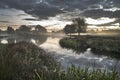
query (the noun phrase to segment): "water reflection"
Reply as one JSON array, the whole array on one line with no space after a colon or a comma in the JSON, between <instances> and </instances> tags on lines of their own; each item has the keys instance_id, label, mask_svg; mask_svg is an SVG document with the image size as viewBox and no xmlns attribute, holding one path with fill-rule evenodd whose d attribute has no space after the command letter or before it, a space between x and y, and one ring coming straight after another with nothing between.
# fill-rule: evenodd
<instances>
[{"instance_id":1,"label":"water reflection","mask_svg":"<svg viewBox=\"0 0 120 80\"><path fill-rule=\"evenodd\" d=\"M120 73L120 68L119 70L120 64L120 60L114 59L116 58L111 58L107 56L103 55L100 56L92 53L90 48L86 49L84 52L80 52L80 54L78 54L74 51L71 49L62 48L59 44L59 40L60 42L61 38L54 38L48 37L47 41L43 44L39 46L41 47L47 51L47 52L55 57L57 61L61 62L64 68L67 68L67 66L73 64L77 66L81 66L79 67L83 68L87 66L89 66L90 69L92 69L94 65L95 68L97 68L111 70L116 66L117 71L119 71Z\"/></svg>"},{"instance_id":2,"label":"water reflection","mask_svg":"<svg viewBox=\"0 0 120 80\"><path fill-rule=\"evenodd\" d=\"M3 40L2 39L0 43L4 44L8 44L8 41L4 39Z\"/></svg>"},{"instance_id":3,"label":"water reflection","mask_svg":"<svg viewBox=\"0 0 120 80\"><path fill-rule=\"evenodd\" d=\"M17 36L19 35L15 36L4 37L0 39L0 43L5 44L12 43L25 42L23 41L30 42L31 42L37 45L41 45L42 44L47 40L47 36L43 35L35 36L28 36L30 37L22 36Z\"/></svg>"}]
</instances>

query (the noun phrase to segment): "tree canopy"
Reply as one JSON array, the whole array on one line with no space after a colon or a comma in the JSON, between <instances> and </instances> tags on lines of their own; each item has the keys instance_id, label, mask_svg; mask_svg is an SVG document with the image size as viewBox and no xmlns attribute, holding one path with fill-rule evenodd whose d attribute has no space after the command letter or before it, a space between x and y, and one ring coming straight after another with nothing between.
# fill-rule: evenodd
<instances>
[{"instance_id":1,"label":"tree canopy","mask_svg":"<svg viewBox=\"0 0 120 80\"><path fill-rule=\"evenodd\" d=\"M9 34L13 34L14 33L14 29L12 27L8 27L7 30L8 35Z\"/></svg>"},{"instance_id":2,"label":"tree canopy","mask_svg":"<svg viewBox=\"0 0 120 80\"><path fill-rule=\"evenodd\" d=\"M76 32L80 35L81 32L86 32L87 26L84 19L82 18L76 18L73 20L73 24L69 25L66 25L64 29L63 29L66 34L70 34L68 33L72 34L70 33L76 33Z\"/></svg>"},{"instance_id":3,"label":"tree canopy","mask_svg":"<svg viewBox=\"0 0 120 80\"><path fill-rule=\"evenodd\" d=\"M29 27L25 25L21 25L19 29L16 31L23 32L30 32L31 31L31 27L30 29Z\"/></svg>"},{"instance_id":4,"label":"tree canopy","mask_svg":"<svg viewBox=\"0 0 120 80\"><path fill-rule=\"evenodd\" d=\"M64 29L63 29L66 34L67 34L71 33L69 34L74 33L76 32L76 28L74 24L70 25L66 25Z\"/></svg>"},{"instance_id":5,"label":"tree canopy","mask_svg":"<svg viewBox=\"0 0 120 80\"><path fill-rule=\"evenodd\" d=\"M73 23L76 27L77 32L78 32L79 35L80 33L81 32L86 32L87 26L84 19L82 18L75 18L73 21Z\"/></svg>"},{"instance_id":6,"label":"tree canopy","mask_svg":"<svg viewBox=\"0 0 120 80\"><path fill-rule=\"evenodd\" d=\"M35 31L40 32L47 32L47 31L43 26L39 25L38 24L35 28Z\"/></svg>"}]
</instances>

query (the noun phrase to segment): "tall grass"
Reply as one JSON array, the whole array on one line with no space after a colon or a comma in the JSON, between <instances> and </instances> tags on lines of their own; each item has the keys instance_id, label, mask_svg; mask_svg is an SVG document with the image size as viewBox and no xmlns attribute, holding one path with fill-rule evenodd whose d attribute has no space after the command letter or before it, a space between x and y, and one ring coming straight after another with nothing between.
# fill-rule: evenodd
<instances>
[{"instance_id":1,"label":"tall grass","mask_svg":"<svg viewBox=\"0 0 120 80\"><path fill-rule=\"evenodd\" d=\"M59 68L58 64L50 55L46 54L46 52L40 48L39 48L33 44L31 43L23 42L19 42L21 43L13 44L8 44L4 45L0 44L0 80L31 80L35 78L34 71L35 70L39 71L44 70L53 70Z\"/></svg>"},{"instance_id":2,"label":"tall grass","mask_svg":"<svg viewBox=\"0 0 120 80\"><path fill-rule=\"evenodd\" d=\"M68 68L67 69L66 71L62 70L60 70L53 72L49 71L43 72L38 72L36 71L35 73L38 80L120 80L120 74L113 70L112 72L108 72L107 70L103 70L103 71L99 69L93 69L93 71L89 71L89 68L81 69L77 67L73 66Z\"/></svg>"}]
</instances>

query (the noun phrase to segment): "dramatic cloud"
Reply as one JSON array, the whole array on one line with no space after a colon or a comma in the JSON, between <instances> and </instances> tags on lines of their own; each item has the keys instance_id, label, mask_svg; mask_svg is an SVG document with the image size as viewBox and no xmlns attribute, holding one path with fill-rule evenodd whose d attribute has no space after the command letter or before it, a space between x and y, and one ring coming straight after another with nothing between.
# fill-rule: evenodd
<instances>
[{"instance_id":1,"label":"dramatic cloud","mask_svg":"<svg viewBox=\"0 0 120 80\"><path fill-rule=\"evenodd\" d=\"M22 20L34 21L39 21L39 19L31 18L26 18Z\"/></svg>"},{"instance_id":2,"label":"dramatic cloud","mask_svg":"<svg viewBox=\"0 0 120 80\"><path fill-rule=\"evenodd\" d=\"M41 17L46 18L44 17L54 16L59 13L64 13L64 11L72 11L77 8L81 10L83 10L87 8L89 7L87 6L90 6L99 2L103 0L91 0L93 1L89 0L73 0L75 1L71 0L1 0L0 4L1 3L3 5L7 5L9 7L23 10L27 13Z\"/></svg>"},{"instance_id":3,"label":"dramatic cloud","mask_svg":"<svg viewBox=\"0 0 120 80\"><path fill-rule=\"evenodd\" d=\"M120 0L0 0L0 9L12 9L21 10L24 12L21 12L26 14L20 14L22 13L15 15L22 20L26 21L36 21L38 20L33 18L34 17L37 17L39 20L48 19L51 17L56 17L60 20L70 20L75 17L81 17L79 16L86 17L87 17L99 19L102 17L115 18L120 18ZM27 15L29 14L33 16L33 17L25 17L27 13ZM7 14L8 16L7 11L5 15ZM2 16L5 14L1 15ZM33 22L29 22L31 23ZM35 22L37 23L39 22Z\"/></svg>"},{"instance_id":4,"label":"dramatic cloud","mask_svg":"<svg viewBox=\"0 0 120 80\"><path fill-rule=\"evenodd\" d=\"M75 1L71 0L1 0L0 3L0 7L9 7L23 10L27 13L31 14L35 16L39 16L41 18L48 18L50 16L56 16L58 14L68 12L74 11L76 9L82 10L86 12L82 13L86 15L83 16L96 17L98 17L98 14L101 18L101 16L108 17L120 17L119 11L112 12L112 11L105 11L102 9L108 9L110 10L110 8L115 7L119 8L120 7L119 3L120 5L120 0L73 0Z\"/></svg>"},{"instance_id":5,"label":"dramatic cloud","mask_svg":"<svg viewBox=\"0 0 120 80\"><path fill-rule=\"evenodd\" d=\"M114 11L105 11L102 9L98 9L96 10L89 10L85 11L82 15L87 16L85 17L89 17L98 18L103 17L116 18L120 18L120 10L117 10L113 12Z\"/></svg>"}]
</instances>

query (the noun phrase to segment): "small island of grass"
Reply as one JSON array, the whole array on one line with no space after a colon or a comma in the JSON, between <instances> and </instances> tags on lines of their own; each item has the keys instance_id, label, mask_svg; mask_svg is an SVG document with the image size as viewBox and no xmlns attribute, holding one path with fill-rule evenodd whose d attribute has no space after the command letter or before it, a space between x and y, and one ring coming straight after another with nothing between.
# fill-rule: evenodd
<instances>
[{"instance_id":1,"label":"small island of grass","mask_svg":"<svg viewBox=\"0 0 120 80\"><path fill-rule=\"evenodd\" d=\"M89 36L85 35L87 36L78 36L80 37L76 36L73 36L73 38L69 37L61 39L59 43L60 43L61 47L74 50L75 51L79 53L84 52L88 49L86 48L91 48L91 50L94 54L101 55L105 55L115 58L120 59L120 37L116 37L100 36Z\"/></svg>"}]
</instances>

